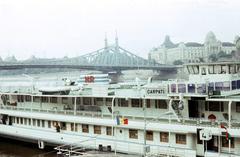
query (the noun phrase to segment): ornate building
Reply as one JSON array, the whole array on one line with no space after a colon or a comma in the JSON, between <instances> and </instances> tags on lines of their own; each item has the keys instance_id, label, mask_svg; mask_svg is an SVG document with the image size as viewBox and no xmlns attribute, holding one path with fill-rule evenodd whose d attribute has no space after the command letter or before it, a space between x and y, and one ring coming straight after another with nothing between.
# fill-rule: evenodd
<instances>
[{"instance_id":1,"label":"ornate building","mask_svg":"<svg viewBox=\"0 0 240 157\"><path fill-rule=\"evenodd\" d=\"M240 60L240 37L238 36L236 36L235 39L236 49L235 58L236 60Z\"/></svg>"},{"instance_id":2,"label":"ornate building","mask_svg":"<svg viewBox=\"0 0 240 157\"><path fill-rule=\"evenodd\" d=\"M169 36L166 36L164 41L162 45L160 47L154 48L149 52L149 59L157 62L161 64L172 64L177 61L178 62L188 63L197 62L202 61L200 60L208 61L209 56L213 54L218 54L219 52L223 52L226 54L230 54L234 51L236 50L236 46L234 43L228 42L222 42L218 40L217 39L213 32L209 32L206 36L205 41L203 44L194 42L190 42L182 43L184 42L178 43L176 43L176 44L171 41Z\"/></svg>"}]
</instances>

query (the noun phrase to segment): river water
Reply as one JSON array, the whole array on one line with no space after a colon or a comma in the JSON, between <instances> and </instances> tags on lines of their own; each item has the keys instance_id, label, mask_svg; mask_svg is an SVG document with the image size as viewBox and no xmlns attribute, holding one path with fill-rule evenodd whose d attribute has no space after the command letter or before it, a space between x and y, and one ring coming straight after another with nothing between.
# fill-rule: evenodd
<instances>
[{"instance_id":1,"label":"river water","mask_svg":"<svg viewBox=\"0 0 240 157\"><path fill-rule=\"evenodd\" d=\"M14 140L4 139L6 138L0 138L0 157L57 157L57 155L53 148L48 148L44 150L39 150L37 144L32 144L18 141Z\"/></svg>"}]
</instances>

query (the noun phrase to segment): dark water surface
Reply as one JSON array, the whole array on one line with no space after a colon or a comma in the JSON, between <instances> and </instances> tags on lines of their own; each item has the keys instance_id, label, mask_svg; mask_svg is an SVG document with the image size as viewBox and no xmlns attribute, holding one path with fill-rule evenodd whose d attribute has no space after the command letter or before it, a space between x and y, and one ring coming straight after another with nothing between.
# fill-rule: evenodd
<instances>
[{"instance_id":1,"label":"dark water surface","mask_svg":"<svg viewBox=\"0 0 240 157\"><path fill-rule=\"evenodd\" d=\"M56 152L53 148L47 148L44 150L39 150L37 144L28 143L12 140L7 139L3 138L0 138L0 157L57 157Z\"/></svg>"}]
</instances>

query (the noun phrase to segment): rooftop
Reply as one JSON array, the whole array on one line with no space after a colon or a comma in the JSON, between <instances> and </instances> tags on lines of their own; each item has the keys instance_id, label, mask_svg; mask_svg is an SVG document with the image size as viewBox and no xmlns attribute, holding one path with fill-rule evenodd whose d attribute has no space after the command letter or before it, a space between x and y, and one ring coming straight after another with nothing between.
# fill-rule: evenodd
<instances>
[{"instance_id":1,"label":"rooftop","mask_svg":"<svg viewBox=\"0 0 240 157\"><path fill-rule=\"evenodd\" d=\"M195 42L188 42L184 44L186 45L184 46L191 47L201 47L205 45Z\"/></svg>"}]
</instances>

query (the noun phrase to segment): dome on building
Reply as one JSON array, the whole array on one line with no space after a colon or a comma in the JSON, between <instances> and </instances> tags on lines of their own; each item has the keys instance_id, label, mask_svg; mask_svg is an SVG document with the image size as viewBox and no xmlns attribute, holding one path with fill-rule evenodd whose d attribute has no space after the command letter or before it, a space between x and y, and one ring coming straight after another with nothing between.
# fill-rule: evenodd
<instances>
[{"instance_id":1,"label":"dome on building","mask_svg":"<svg viewBox=\"0 0 240 157\"><path fill-rule=\"evenodd\" d=\"M239 37L237 41L236 39L236 47L239 52L240 50L240 39Z\"/></svg>"},{"instance_id":2,"label":"dome on building","mask_svg":"<svg viewBox=\"0 0 240 157\"><path fill-rule=\"evenodd\" d=\"M238 36L235 36L234 41L235 45L240 39L240 36L236 35Z\"/></svg>"},{"instance_id":3,"label":"dome on building","mask_svg":"<svg viewBox=\"0 0 240 157\"><path fill-rule=\"evenodd\" d=\"M196 42L187 42L185 45L188 47L202 47L204 45Z\"/></svg>"},{"instance_id":4,"label":"dome on building","mask_svg":"<svg viewBox=\"0 0 240 157\"><path fill-rule=\"evenodd\" d=\"M210 44L218 42L217 41L215 34L211 31L207 33L205 40L205 44Z\"/></svg>"}]
</instances>

